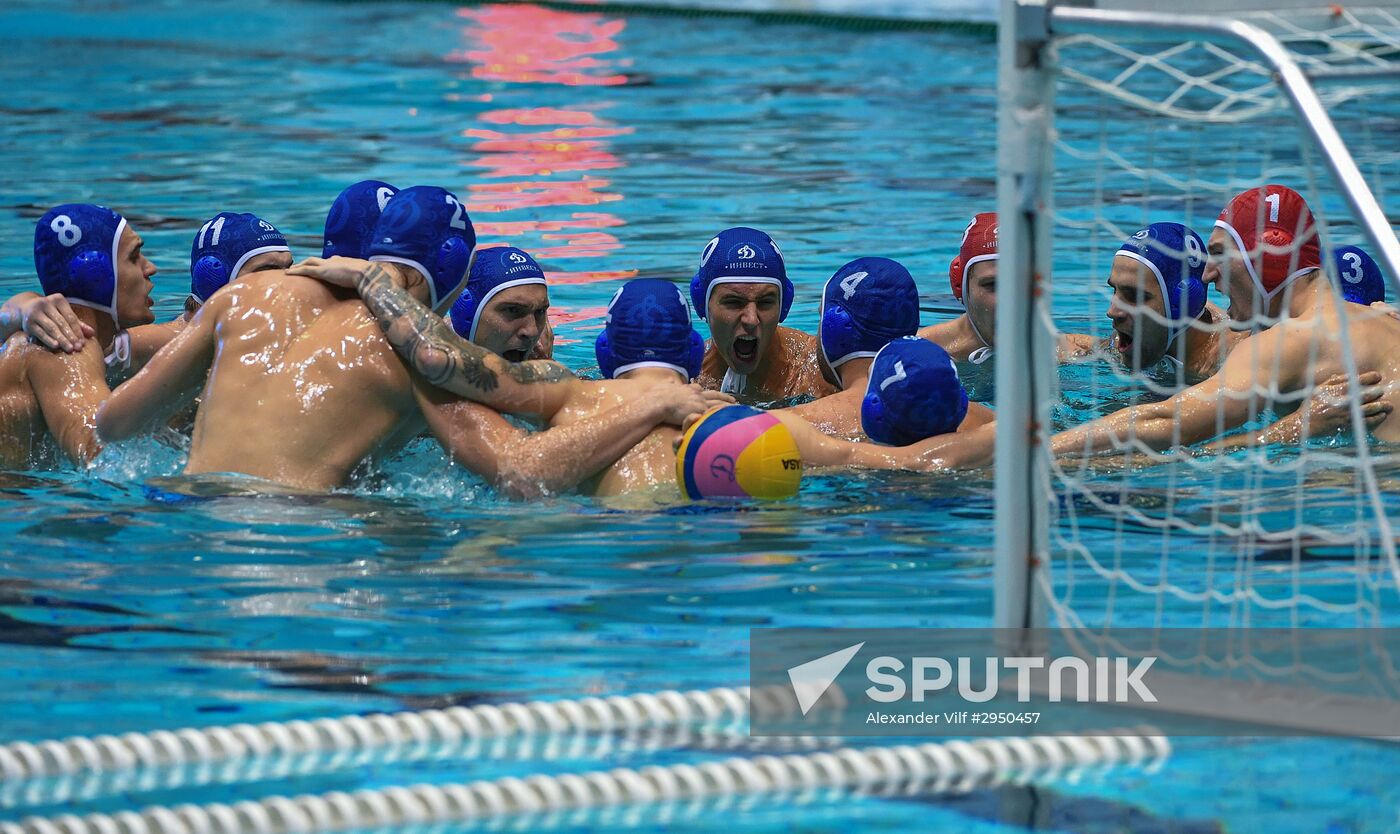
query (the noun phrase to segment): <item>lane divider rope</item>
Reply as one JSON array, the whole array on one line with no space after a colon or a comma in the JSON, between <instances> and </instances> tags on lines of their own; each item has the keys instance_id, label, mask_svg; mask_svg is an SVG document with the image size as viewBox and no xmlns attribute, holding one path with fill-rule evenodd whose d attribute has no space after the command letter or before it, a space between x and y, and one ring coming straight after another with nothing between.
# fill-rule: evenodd
<instances>
[{"instance_id":1,"label":"lane divider rope","mask_svg":"<svg viewBox=\"0 0 1400 834\"><path fill-rule=\"evenodd\" d=\"M780 756L765 755L701 763L502 779L445 785L417 785L293 797L277 796L232 804L157 806L136 812L27 818L19 823L0 823L0 834L309 834L412 825L471 822L643 804L670 803L748 795L809 797L818 792L876 796L900 796L967 791L1001 784L1051 780L1086 768L1125 765L1157 769L1170 753L1170 742L1150 728L1140 728L1133 734L1095 736L1054 736L931 743L914 746L867 747Z\"/></svg>"}]
</instances>

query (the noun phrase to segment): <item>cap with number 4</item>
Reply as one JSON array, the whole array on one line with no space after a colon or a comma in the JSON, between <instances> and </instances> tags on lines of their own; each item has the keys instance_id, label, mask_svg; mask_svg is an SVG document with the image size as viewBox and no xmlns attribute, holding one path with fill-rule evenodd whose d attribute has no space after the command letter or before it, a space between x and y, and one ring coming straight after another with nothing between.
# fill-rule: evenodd
<instances>
[{"instance_id":1,"label":"cap with number 4","mask_svg":"<svg viewBox=\"0 0 1400 834\"><path fill-rule=\"evenodd\" d=\"M861 357L872 357L891 340L916 333L919 322L918 291L913 278L904 266L893 260L881 257L864 257L852 261L841 267L827 282L823 292L822 311L818 330L820 350L829 367L835 369L849 360Z\"/></svg>"}]
</instances>

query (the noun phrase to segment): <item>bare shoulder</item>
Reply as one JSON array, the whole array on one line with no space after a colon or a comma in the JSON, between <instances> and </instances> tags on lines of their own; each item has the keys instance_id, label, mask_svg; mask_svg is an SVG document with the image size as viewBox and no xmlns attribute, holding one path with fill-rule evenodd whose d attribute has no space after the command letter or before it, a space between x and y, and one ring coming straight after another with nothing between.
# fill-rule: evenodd
<instances>
[{"instance_id":1,"label":"bare shoulder","mask_svg":"<svg viewBox=\"0 0 1400 834\"><path fill-rule=\"evenodd\" d=\"M793 328L779 327L778 342L783 361L776 369L781 375L781 383L776 386L769 383L768 387L775 388L775 393L783 398L806 396L821 398L833 394L837 389L823 378L817 356L818 345L815 336Z\"/></svg>"},{"instance_id":2,"label":"bare shoulder","mask_svg":"<svg viewBox=\"0 0 1400 834\"><path fill-rule=\"evenodd\" d=\"M632 380L591 380L574 378L568 396L550 420L551 425L564 425L585 419L597 412L628 401L632 397L640 395L640 383Z\"/></svg>"},{"instance_id":3,"label":"bare shoulder","mask_svg":"<svg viewBox=\"0 0 1400 834\"><path fill-rule=\"evenodd\" d=\"M31 378L36 376L49 380L65 379L69 382L94 381L106 388L105 366L102 351L95 339L87 340L82 350L74 353L47 350L24 339L22 344L15 344L17 360L24 363L24 369ZM13 343L15 336L6 343L7 348ZM23 333L14 335L22 338Z\"/></svg>"},{"instance_id":4,"label":"bare shoulder","mask_svg":"<svg viewBox=\"0 0 1400 834\"><path fill-rule=\"evenodd\" d=\"M956 335L956 327L957 319L946 321L923 327L917 331L917 336L940 344L942 340L953 339Z\"/></svg>"},{"instance_id":5,"label":"bare shoulder","mask_svg":"<svg viewBox=\"0 0 1400 834\"><path fill-rule=\"evenodd\" d=\"M358 299L352 291L334 287L317 279L274 270L256 272L239 278L222 288L211 297L206 305L214 305L214 310L223 310L252 303L316 303L324 305L341 300Z\"/></svg>"},{"instance_id":6,"label":"bare shoulder","mask_svg":"<svg viewBox=\"0 0 1400 834\"><path fill-rule=\"evenodd\" d=\"M789 349L798 352L809 352L814 355L817 347L817 341L814 335L798 329L779 325L776 331L779 337Z\"/></svg>"}]
</instances>

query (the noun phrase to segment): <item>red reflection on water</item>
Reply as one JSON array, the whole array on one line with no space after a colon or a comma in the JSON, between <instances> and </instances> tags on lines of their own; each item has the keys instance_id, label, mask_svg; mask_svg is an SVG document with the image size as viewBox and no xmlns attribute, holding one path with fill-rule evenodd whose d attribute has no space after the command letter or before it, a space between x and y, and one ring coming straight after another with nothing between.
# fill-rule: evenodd
<instances>
[{"instance_id":1,"label":"red reflection on water","mask_svg":"<svg viewBox=\"0 0 1400 834\"><path fill-rule=\"evenodd\" d=\"M543 234L542 238L549 241L562 240L567 242L562 246L539 248L533 253L536 258L569 257L598 257L621 248L621 244L615 236L604 232L591 231L568 234Z\"/></svg>"},{"instance_id":2,"label":"red reflection on water","mask_svg":"<svg viewBox=\"0 0 1400 834\"><path fill-rule=\"evenodd\" d=\"M530 219L476 222L477 235L505 237L534 235L555 245L535 246L528 241L514 240L541 260L608 256L623 248L617 237L603 230L625 223L612 213L577 211L549 218L550 208L594 205L621 200L623 195L608 191L611 181L588 173L622 168L626 163L610 151L608 139L633 133L633 128L607 123L592 111L609 103L596 102L572 107L504 107L477 115L477 124L461 130L461 137L474 140L474 156L464 164L480 170L478 181L468 185L468 210L475 216L526 210L537 216ZM623 20L591 12L565 11L513 4L460 9L456 14L469 23L464 32L474 43L447 58L471 64L471 76L490 81L596 87L627 83L619 69L629 64L608 55L619 50L616 37L626 28ZM563 285L614 281L636 276L636 270L549 271L550 283ZM519 102L520 96L509 88L497 90L493 99L504 105ZM567 324L571 313L556 306L550 313L553 321ZM557 178L572 171L576 179Z\"/></svg>"},{"instance_id":3,"label":"red reflection on water","mask_svg":"<svg viewBox=\"0 0 1400 834\"><path fill-rule=\"evenodd\" d=\"M583 128L560 128L552 131L518 134L473 129L463 130L463 136L482 139L472 147L486 155L469 163L473 166L489 169L488 177L529 177L548 176L556 172L574 170L600 170L622 167L623 163L607 150L600 138L630 133L631 129Z\"/></svg>"},{"instance_id":4,"label":"red reflection on water","mask_svg":"<svg viewBox=\"0 0 1400 834\"><path fill-rule=\"evenodd\" d=\"M610 180L586 176L580 181L537 181L469 184L468 211L473 212L493 213L523 208L570 205L594 205L623 199L621 195L600 190L610 186Z\"/></svg>"},{"instance_id":5,"label":"red reflection on water","mask_svg":"<svg viewBox=\"0 0 1400 834\"><path fill-rule=\"evenodd\" d=\"M556 83L571 86L609 86L626 84L627 76L608 70L628 62L598 59L591 56L616 51L619 45L612 39L626 27L622 19L608 19L599 14L552 10L537 6L513 5L458 9L458 15L474 22L480 29L475 32L482 48L454 52L446 56L448 60L473 64L471 76L485 80L538 83Z\"/></svg>"},{"instance_id":6,"label":"red reflection on water","mask_svg":"<svg viewBox=\"0 0 1400 834\"><path fill-rule=\"evenodd\" d=\"M595 114L586 111L540 107L536 108L504 109L481 114L478 120L493 124L514 124L531 126L535 125L554 124L579 126L597 124L599 120Z\"/></svg>"},{"instance_id":7,"label":"red reflection on water","mask_svg":"<svg viewBox=\"0 0 1400 834\"><path fill-rule=\"evenodd\" d=\"M624 270L602 271L588 271L568 272L546 271L547 279L551 285L570 285L587 284L611 281L625 281L638 276L638 269L625 269Z\"/></svg>"},{"instance_id":8,"label":"red reflection on water","mask_svg":"<svg viewBox=\"0 0 1400 834\"><path fill-rule=\"evenodd\" d=\"M582 143L572 146L565 151L551 150L540 152L523 151L507 154L499 154L483 157L470 162L470 166L488 169L484 176L493 177L531 177L550 176L559 172L585 170L602 170L622 167L623 163L610 153L597 149L598 143Z\"/></svg>"},{"instance_id":9,"label":"red reflection on water","mask_svg":"<svg viewBox=\"0 0 1400 834\"><path fill-rule=\"evenodd\" d=\"M561 311L554 319L557 323L572 323L603 318L607 313L607 307L604 305L588 307L572 310Z\"/></svg>"},{"instance_id":10,"label":"red reflection on water","mask_svg":"<svg viewBox=\"0 0 1400 834\"><path fill-rule=\"evenodd\" d=\"M573 228L593 229L624 225L624 221L612 214L588 212L575 212L566 220L538 220L482 222L473 223L478 235L493 235L505 237L538 231L558 231Z\"/></svg>"}]
</instances>

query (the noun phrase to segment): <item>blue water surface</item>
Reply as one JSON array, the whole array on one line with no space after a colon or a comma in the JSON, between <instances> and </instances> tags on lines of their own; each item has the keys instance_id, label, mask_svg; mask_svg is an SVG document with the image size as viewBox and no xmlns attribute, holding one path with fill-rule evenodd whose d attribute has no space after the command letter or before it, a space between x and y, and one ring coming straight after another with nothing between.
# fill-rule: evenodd
<instances>
[{"instance_id":1,"label":"blue water surface","mask_svg":"<svg viewBox=\"0 0 1400 834\"><path fill-rule=\"evenodd\" d=\"M718 229L741 223L769 230L781 244L799 293L788 324L814 329L821 284L841 263L864 254L900 258L916 275L929 310L953 310L946 265L971 214L994 207L996 58L992 32L841 27L791 19L643 14L530 6L244 0L193 4L16 2L0 10L6 40L0 125L7 196L0 207L0 292L32 288L31 224L50 204L103 201L127 215L156 264L156 315L173 318L187 294L190 239L217 210L254 211L280 227L298 256L318 254L325 211L341 187L360 178L443 185L463 198L483 242L510 242L534 253L549 272L559 359L588 371L605 303L622 280L641 275L688 281L703 245ZM179 441L148 439L107 450L90 471L0 473L0 741L21 740L517 700L746 684L749 628L762 626L943 627L990 624L993 509L991 475L816 474L792 502L744 507L614 506L568 496L521 504L499 499L424 440L350 489L324 496L211 495L175 480L184 455ZM648 814L575 824L644 830L843 831L1385 831L1397 828L1399 753L1368 741L1184 739L1160 772L1112 771L1036 789L1033 814L1008 816L1002 795L752 806L663 818ZM609 751L364 767L332 775L4 808L5 817L390 785L704 760L715 752ZM1094 551L1150 575L1163 551L1163 538L1091 511L1074 533ZM1061 327L1099 330L1103 251L1073 248L1056 267L1086 280L1054 298ZM1140 394L1103 371L1065 371L1066 423L1124 404ZM1085 589L1085 611L1148 624L1197 625L1201 607L1152 595L1112 602ZM1128 502L1170 486L1167 475L1108 476L1103 489ZM1062 184L1070 208L1104 204L1101 188L1071 172ZM1211 493L1184 496L1181 512L1220 512ZM1069 124L1087 137L1102 129L1101 104ZM969 385L989 398L991 366L969 369ZM1166 547L1189 558L1195 541L1185 533ZM1356 503L1344 489L1336 517L1352 519ZM1204 201L1191 222L1210 224Z\"/></svg>"}]
</instances>

